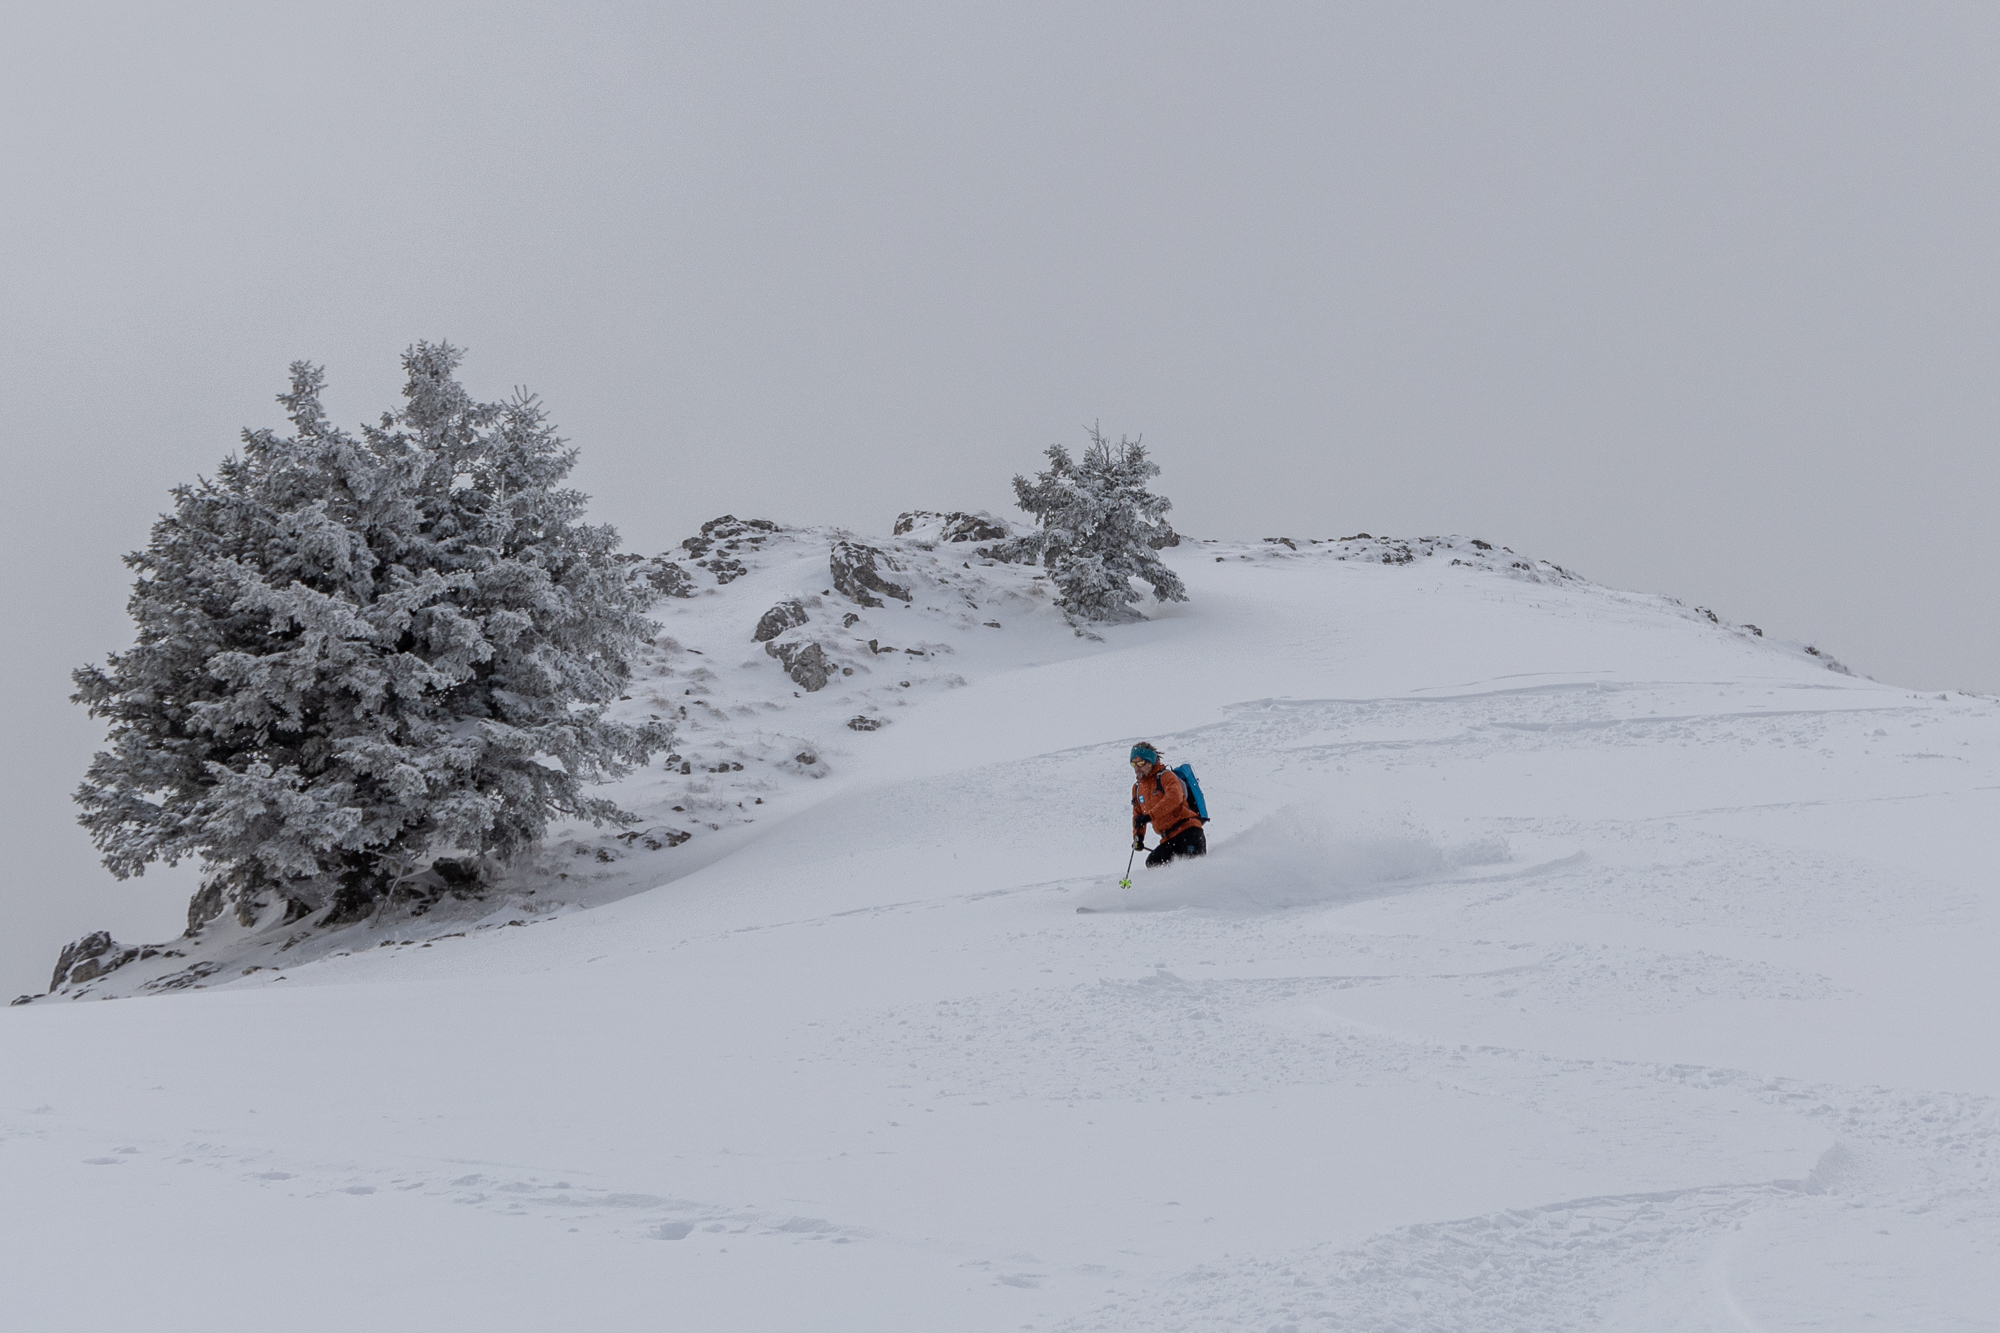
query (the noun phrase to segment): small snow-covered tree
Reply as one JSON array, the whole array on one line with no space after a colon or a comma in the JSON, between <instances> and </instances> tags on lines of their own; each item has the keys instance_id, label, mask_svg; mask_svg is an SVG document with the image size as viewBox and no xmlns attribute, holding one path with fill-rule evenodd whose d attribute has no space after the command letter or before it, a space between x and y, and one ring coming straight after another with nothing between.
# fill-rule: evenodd
<instances>
[{"instance_id":1,"label":"small snow-covered tree","mask_svg":"<svg viewBox=\"0 0 2000 1333\"><path fill-rule=\"evenodd\" d=\"M1121 437L1115 447L1093 423L1081 459L1075 459L1059 444L1045 450L1050 466L1031 479L1018 475L1013 480L1018 506L1037 520L1038 530L1026 539L1027 552L1041 560L1058 591L1057 604L1073 616L1090 620L1131 620L1138 614L1131 607L1143 595L1131 584L1134 577L1148 583L1161 601L1188 600L1182 581L1160 559L1155 550L1173 536L1163 519L1172 501L1146 491L1146 483L1161 472L1139 441Z\"/></svg>"},{"instance_id":2,"label":"small snow-covered tree","mask_svg":"<svg viewBox=\"0 0 2000 1333\"><path fill-rule=\"evenodd\" d=\"M648 596L615 559L616 531L581 522L586 496L560 485L576 461L533 396L476 403L455 378L459 349L421 343L404 354L406 405L356 437L330 424L321 408L322 370L295 362L284 403L294 431L251 430L213 478L177 488L146 549L125 558L138 575L128 607L139 629L132 649L74 673L75 700L109 723L109 748L96 755L74 799L108 869L123 879L154 861L198 857L211 874L205 897L234 899L243 918L275 894L290 920L331 904L328 921L351 920L442 851L506 860L539 839L556 813L617 822L629 817L586 787L642 763L672 739L665 727L616 724L603 714L629 676L627 655L653 628L641 615Z\"/></svg>"}]
</instances>

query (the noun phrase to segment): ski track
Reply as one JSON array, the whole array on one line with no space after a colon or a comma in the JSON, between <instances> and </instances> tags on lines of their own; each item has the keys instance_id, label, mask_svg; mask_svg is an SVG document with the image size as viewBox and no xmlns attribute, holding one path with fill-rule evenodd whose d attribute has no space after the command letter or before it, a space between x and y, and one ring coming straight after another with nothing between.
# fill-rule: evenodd
<instances>
[{"instance_id":1,"label":"ski track","mask_svg":"<svg viewBox=\"0 0 2000 1333\"><path fill-rule=\"evenodd\" d=\"M1887 1220L1938 1211L1946 1227L1990 1230L2000 1218L2000 1106L1988 1098L1809 1086L1732 1071L1685 1066L1600 1068L1600 1061L1564 1073L1630 1080L1688 1100L1747 1099L1805 1118L1831 1140L1814 1169L1802 1178L1718 1183L1682 1189L1567 1200L1403 1228L1354 1247L1314 1246L1228 1265L1207 1265L1179 1274L1164 1292L1135 1290L1055 1326L1061 1330L1139 1328L1186 1331L1254 1329L1465 1330L1747 1327L1747 1315L1712 1325L1702 1311L1734 1303L1713 1288L1715 1255L1730 1235L1761 1215L1866 1210ZM1534 1066L1544 1062L1531 1054L1482 1050L1478 1056Z\"/></svg>"},{"instance_id":2,"label":"ski track","mask_svg":"<svg viewBox=\"0 0 2000 1333\"><path fill-rule=\"evenodd\" d=\"M95 1147L63 1130L40 1128L23 1116L0 1120L0 1143L32 1144L50 1153L67 1152L84 1166L128 1168L124 1174L147 1176L147 1183L172 1187L171 1175L183 1167L224 1174L248 1187L330 1205L378 1194L405 1195L447 1206L522 1218L619 1239L678 1240L696 1231L778 1240L850 1243L870 1235L864 1230L784 1210L696 1201L591 1183L586 1172L529 1169L493 1163L414 1161L396 1163L299 1159L279 1151L198 1139Z\"/></svg>"},{"instance_id":3,"label":"ski track","mask_svg":"<svg viewBox=\"0 0 2000 1333\"><path fill-rule=\"evenodd\" d=\"M1992 1099L1877 1088L1841 1088L1718 1068L1570 1058L1492 1046L1450 1048L1345 1022L1320 1004L1352 988L1444 983L1464 993L1593 1010L1657 1011L1694 998L1802 1000L1836 992L1827 977L1706 953L1673 954L1599 945L1505 945L1528 961L1469 972L1399 972L1436 951L1426 940L1375 938L1365 949L1384 970L1362 974L1202 980L1167 972L1067 987L965 997L882 1014L851 1032L855 1044L936 1098L1100 1102L1241 1098L1287 1087L1361 1086L1393 1078L1577 1118L1578 1160L1700 1155L1706 1138L1755 1114L1807 1121L1828 1147L1817 1171L1794 1179L1747 1180L1545 1203L1397 1230L1356 1247L1320 1246L1184 1271L1165 1285L1136 1286L1054 1328L1472 1330L1706 1327L1706 1311L1729 1302L1706 1274L1721 1243L1755 1216L1860 1207L1897 1215L1951 1208L1954 1225L1990 1228L2000 1219L2000 1110ZM1297 960L1317 950L1296 919L1276 929L1182 919L1130 919L1158 954L1200 946L1240 967ZM1661 898L1716 893L1718 864L1734 864L1751 887L1770 887L1770 868L1698 859L1645 877ZM1555 875L1542 892L1578 894L1598 870ZM1491 911L1491 898L1465 910Z\"/></svg>"}]
</instances>

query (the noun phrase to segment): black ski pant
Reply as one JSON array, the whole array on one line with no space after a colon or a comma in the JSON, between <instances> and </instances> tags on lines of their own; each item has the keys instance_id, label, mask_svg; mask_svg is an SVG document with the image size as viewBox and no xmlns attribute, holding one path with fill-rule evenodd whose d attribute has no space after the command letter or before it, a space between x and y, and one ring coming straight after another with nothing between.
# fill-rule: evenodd
<instances>
[{"instance_id":1,"label":"black ski pant","mask_svg":"<svg viewBox=\"0 0 2000 1333\"><path fill-rule=\"evenodd\" d=\"M1205 832L1201 826L1197 825L1163 841L1150 852L1145 861L1146 866L1153 867L1165 864L1174 859L1203 856L1206 852Z\"/></svg>"}]
</instances>

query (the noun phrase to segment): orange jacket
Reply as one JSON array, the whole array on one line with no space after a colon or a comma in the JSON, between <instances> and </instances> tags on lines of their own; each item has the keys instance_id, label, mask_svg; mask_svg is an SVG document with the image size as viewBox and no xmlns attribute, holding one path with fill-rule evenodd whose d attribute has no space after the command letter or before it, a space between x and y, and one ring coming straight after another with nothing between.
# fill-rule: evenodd
<instances>
[{"instance_id":1,"label":"orange jacket","mask_svg":"<svg viewBox=\"0 0 2000 1333\"><path fill-rule=\"evenodd\" d=\"M1200 820L1189 800L1184 784L1171 770L1160 764L1154 773L1134 783L1132 798L1134 835L1142 836L1148 821L1163 840L1171 838L1188 829L1200 826Z\"/></svg>"}]
</instances>

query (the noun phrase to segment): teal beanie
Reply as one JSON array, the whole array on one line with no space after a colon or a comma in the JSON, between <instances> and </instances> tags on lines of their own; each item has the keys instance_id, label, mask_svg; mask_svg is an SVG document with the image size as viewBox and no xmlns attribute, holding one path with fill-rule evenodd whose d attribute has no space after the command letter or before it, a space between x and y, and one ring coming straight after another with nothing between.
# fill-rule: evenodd
<instances>
[{"instance_id":1,"label":"teal beanie","mask_svg":"<svg viewBox=\"0 0 2000 1333\"><path fill-rule=\"evenodd\" d=\"M1158 751L1148 744L1142 742L1132 747L1129 758L1135 760L1143 760L1149 763L1157 763L1160 757Z\"/></svg>"}]
</instances>

